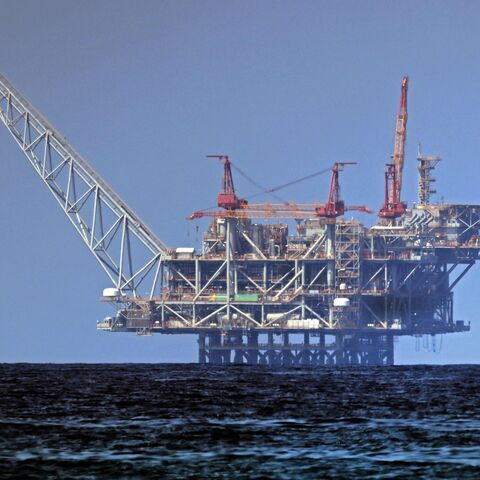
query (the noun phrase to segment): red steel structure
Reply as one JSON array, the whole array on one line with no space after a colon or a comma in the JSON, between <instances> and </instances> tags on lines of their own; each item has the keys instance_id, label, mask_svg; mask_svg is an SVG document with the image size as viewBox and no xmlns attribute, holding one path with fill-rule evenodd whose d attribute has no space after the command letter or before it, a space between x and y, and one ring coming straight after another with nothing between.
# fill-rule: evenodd
<instances>
[{"instance_id":1,"label":"red steel structure","mask_svg":"<svg viewBox=\"0 0 480 480\"><path fill-rule=\"evenodd\" d=\"M222 189L217 198L217 204L218 206L227 210L233 210L238 209L248 204L246 200L238 198L236 194L231 169L231 162L229 159L228 155L207 155L207 158L216 158L220 160L224 167L224 172L222 182Z\"/></svg>"},{"instance_id":2,"label":"red steel structure","mask_svg":"<svg viewBox=\"0 0 480 480\"><path fill-rule=\"evenodd\" d=\"M355 210L363 212L372 213L370 209L365 206L345 206L344 201L341 200L340 193L339 172L342 171L345 165L356 165L358 162L336 162L332 168L332 173L328 198L326 204L315 209L315 217L334 218L343 215L347 211Z\"/></svg>"},{"instance_id":3,"label":"red steel structure","mask_svg":"<svg viewBox=\"0 0 480 480\"><path fill-rule=\"evenodd\" d=\"M231 162L227 155L209 155L208 158L218 158L222 160L224 167L224 175L222 185L222 189L217 198L217 205L225 209L221 211L198 211L191 214L187 219L192 220L205 217L246 219L247 218L282 218L305 219L316 217L333 219L342 215L347 211L360 211L372 214L372 210L365 206L346 206L340 195L339 173L345 165L356 165L356 162L335 162L331 170L331 178L328 198L325 204L314 203L308 204L298 204L294 202L287 202L280 204L265 203L261 204L248 204L247 200L240 199L236 196L231 169Z\"/></svg>"},{"instance_id":4,"label":"red steel structure","mask_svg":"<svg viewBox=\"0 0 480 480\"><path fill-rule=\"evenodd\" d=\"M407 109L408 76L404 76L402 80L400 101L397 114L395 136L394 152L392 156L393 160L393 164L387 164L387 168L385 172L385 195L384 204L380 210L379 216L388 219L394 219L402 216L406 210L406 203L401 201L402 176L405 154L406 130L408 114Z\"/></svg>"}]
</instances>

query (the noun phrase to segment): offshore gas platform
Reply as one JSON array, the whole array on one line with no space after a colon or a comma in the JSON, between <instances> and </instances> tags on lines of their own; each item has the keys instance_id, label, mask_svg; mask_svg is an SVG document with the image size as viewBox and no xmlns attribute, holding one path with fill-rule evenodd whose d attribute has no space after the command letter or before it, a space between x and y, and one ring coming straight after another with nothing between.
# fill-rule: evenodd
<instances>
[{"instance_id":1,"label":"offshore gas platform","mask_svg":"<svg viewBox=\"0 0 480 480\"><path fill-rule=\"evenodd\" d=\"M164 334L198 334L199 363L227 364L232 363L298 365L324 365L345 364L390 365L394 363L394 338L402 336L434 335L468 331L471 327L453 316L453 289L475 263L480 251L480 205L432 204L433 171L440 158L418 154L419 201L410 208L401 199L402 175L406 135L408 76L402 79L400 101L396 120L392 161L386 166L384 200L375 225L367 227L355 220L340 218L348 210L371 212L366 206L347 206L341 198L339 176L347 163L338 163L313 175L331 171L330 189L325 203L300 204L292 202L253 204L237 195L234 185L232 168L242 171L225 155L212 155L223 163L223 185L217 199L218 209L194 212L188 219L210 217L212 222L204 234L201 253L192 248L171 248L161 241L72 147L67 140L0 74L0 119L105 272L111 284L103 293L101 300L115 305L116 315L97 322L97 329L113 332L133 332L139 335ZM268 194L276 195L277 188L263 189Z\"/></svg>"}]
</instances>

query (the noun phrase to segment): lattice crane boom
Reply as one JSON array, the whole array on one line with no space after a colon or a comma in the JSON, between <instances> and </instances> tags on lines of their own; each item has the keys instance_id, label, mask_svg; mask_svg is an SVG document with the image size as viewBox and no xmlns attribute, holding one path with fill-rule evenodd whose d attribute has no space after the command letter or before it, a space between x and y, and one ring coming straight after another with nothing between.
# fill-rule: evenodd
<instances>
[{"instance_id":1,"label":"lattice crane boom","mask_svg":"<svg viewBox=\"0 0 480 480\"><path fill-rule=\"evenodd\" d=\"M402 177L405 155L405 147L407 130L406 129L408 116L407 109L408 76L404 76L402 80L400 100L396 120L395 139L393 157L393 162L396 172L396 191L398 200L400 200L402 183Z\"/></svg>"},{"instance_id":2,"label":"lattice crane boom","mask_svg":"<svg viewBox=\"0 0 480 480\"><path fill-rule=\"evenodd\" d=\"M13 86L4 76L0 74L0 121L5 126L36 172L41 178L84 242L108 276L114 286L122 292L127 291L135 295L140 284L151 282L149 286L151 296L160 282L159 275L161 262L170 255L171 251L94 170L87 162L67 141Z\"/></svg>"},{"instance_id":3,"label":"lattice crane boom","mask_svg":"<svg viewBox=\"0 0 480 480\"><path fill-rule=\"evenodd\" d=\"M393 163L387 164L387 168L385 172L385 198L384 203L378 216L389 219L394 219L403 215L406 209L406 204L401 201L402 176L405 157L405 148L407 129L406 130L408 117L407 108L408 76L404 76L402 80L400 100L396 118L395 134L394 151L392 155Z\"/></svg>"}]
</instances>

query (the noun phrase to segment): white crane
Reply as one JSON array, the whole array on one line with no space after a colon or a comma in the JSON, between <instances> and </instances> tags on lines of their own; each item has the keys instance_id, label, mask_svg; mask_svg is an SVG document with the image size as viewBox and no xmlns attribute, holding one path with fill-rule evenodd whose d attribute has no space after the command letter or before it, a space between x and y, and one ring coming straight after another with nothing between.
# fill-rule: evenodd
<instances>
[{"instance_id":1,"label":"white crane","mask_svg":"<svg viewBox=\"0 0 480 480\"><path fill-rule=\"evenodd\" d=\"M109 277L115 289L135 297L140 284L143 289L148 288L151 298L160 287L162 264L169 255L170 250L93 169L85 160L67 141L12 85L4 76L0 74L0 120L8 130L36 172L41 178L79 234L81 238Z\"/></svg>"}]
</instances>

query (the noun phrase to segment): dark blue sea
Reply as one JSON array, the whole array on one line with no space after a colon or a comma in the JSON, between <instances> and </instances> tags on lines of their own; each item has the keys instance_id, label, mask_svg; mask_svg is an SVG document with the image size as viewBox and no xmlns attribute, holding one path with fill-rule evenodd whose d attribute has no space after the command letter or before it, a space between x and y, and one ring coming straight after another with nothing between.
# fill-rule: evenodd
<instances>
[{"instance_id":1,"label":"dark blue sea","mask_svg":"<svg viewBox=\"0 0 480 480\"><path fill-rule=\"evenodd\" d=\"M3 364L0 368L0 478L30 479L67 478L97 479L146 478L173 479L192 478L262 479L395 478L480 478L480 366L424 366L285 368L234 366L223 367L182 364L156 365L151 364L51 365Z\"/></svg>"}]
</instances>

